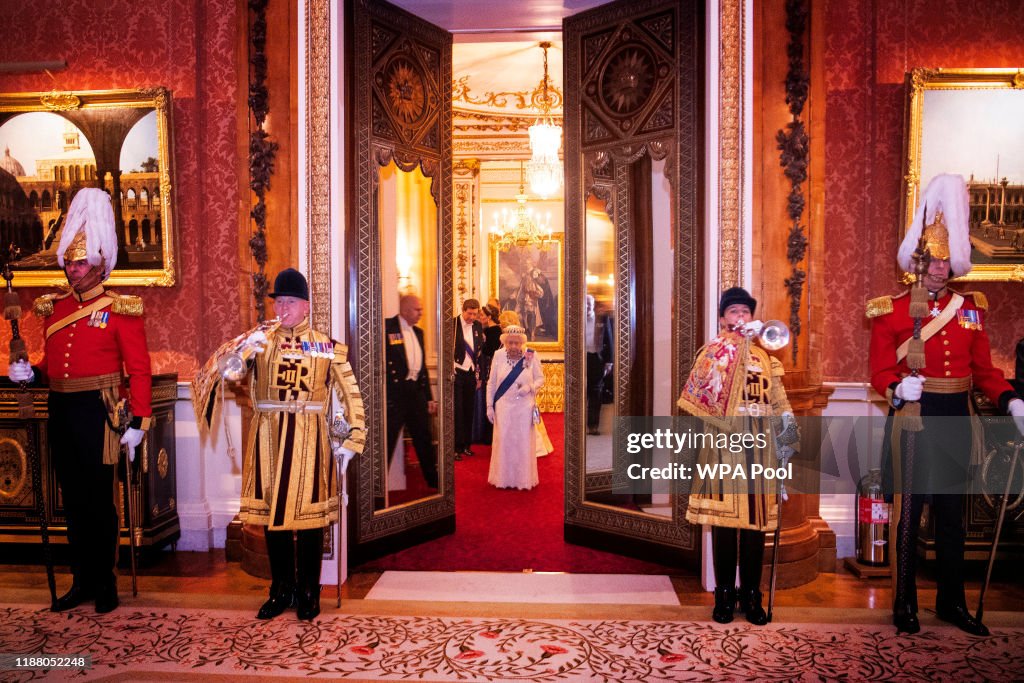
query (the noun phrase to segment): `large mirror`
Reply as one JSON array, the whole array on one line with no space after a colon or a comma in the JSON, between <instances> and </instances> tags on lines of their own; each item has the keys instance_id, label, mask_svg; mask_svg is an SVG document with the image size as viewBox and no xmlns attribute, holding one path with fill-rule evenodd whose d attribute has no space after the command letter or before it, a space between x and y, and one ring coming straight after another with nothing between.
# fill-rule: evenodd
<instances>
[{"instance_id":1,"label":"large mirror","mask_svg":"<svg viewBox=\"0 0 1024 683\"><path fill-rule=\"evenodd\" d=\"M385 327L382 355L386 362L384 432L386 436L385 449L379 453L380 489L373 502L376 511L439 494L439 465L435 441L438 398L442 395L438 367L438 356L440 347L438 262L437 207L430 191L430 181L418 166L405 172L392 162L379 170L377 221L381 254L381 298Z\"/></svg>"},{"instance_id":2,"label":"large mirror","mask_svg":"<svg viewBox=\"0 0 1024 683\"><path fill-rule=\"evenodd\" d=\"M349 305L348 337L352 363L363 397L367 419L366 445L350 471L350 562L358 562L452 531L454 524L453 471L450 460L452 429L452 341L441 332L452 302L451 265L451 35L385 2L361 0L345 5L351 13L346 108L352 118L349 196L355 198L348 207Z\"/></svg>"},{"instance_id":3,"label":"large mirror","mask_svg":"<svg viewBox=\"0 0 1024 683\"><path fill-rule=\"evenodd\" d=\"M698 305L700 282L701 90L703 5L644 0L613 3L565 20L565 81L579 86L566 89L566 405L567 539L583 544L635 554L664 562L695 562L699 555L699 534L685 521L686 491L626 480L628 458L621 418L645 420L673 415L683 370L697 348L702 326ZM652 452L642 466L666 465L669 453Z\"/></svg>"}]
</instances>

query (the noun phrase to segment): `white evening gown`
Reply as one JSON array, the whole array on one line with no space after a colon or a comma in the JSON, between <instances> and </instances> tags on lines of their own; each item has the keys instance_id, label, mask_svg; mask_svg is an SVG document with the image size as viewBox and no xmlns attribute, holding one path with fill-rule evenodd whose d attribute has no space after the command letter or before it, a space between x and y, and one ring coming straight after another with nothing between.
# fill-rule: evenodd
<instances>
[{"instance_id":1,"label":"white evening gown","mask_svg":"<svg viewBox=\"0 0 1024 683\"><path fill-rule=\"evenodd\" d=\"M495 404L494 397L499 386L512 370L515 364L509 362L505 348L499 348L494 355L487 387L487 405L494 405L495 419L488 482L496 487L526 489L534 487L539 483L537 463L538 438L533 419L536 393L543 384L543 373L535 353L527 351L526 365L514 383Z\"/></svg>"}]
</instances>

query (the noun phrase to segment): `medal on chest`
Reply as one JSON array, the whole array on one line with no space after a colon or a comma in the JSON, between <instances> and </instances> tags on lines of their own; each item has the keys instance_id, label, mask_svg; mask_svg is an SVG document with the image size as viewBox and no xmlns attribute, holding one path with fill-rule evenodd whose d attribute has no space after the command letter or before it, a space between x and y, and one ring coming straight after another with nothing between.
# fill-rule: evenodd
<instances>
[{"instance_id":1,"label":"medal on chest","mask_svg":"<svg viewBox=\"0 0 1024 683\"><path fill-rule=\"evenodd\" d=\"M91 315L87 325L91 327L97 327L95 328L105 329L108 325L110 315L110 311L94 311Z\"/></svg>"}]
</instances>

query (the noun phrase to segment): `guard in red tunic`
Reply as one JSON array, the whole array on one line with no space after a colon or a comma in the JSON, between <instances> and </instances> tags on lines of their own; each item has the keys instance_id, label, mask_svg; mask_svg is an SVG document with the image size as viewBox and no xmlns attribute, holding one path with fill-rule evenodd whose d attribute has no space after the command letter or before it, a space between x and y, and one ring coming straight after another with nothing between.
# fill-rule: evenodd
<instances>
[{"instance_id":1,"label":"guard in red tunic","mask_svg":"<svg viewBox=\"0 0 1024 683\"><path fill-rule=\"evenodd\" d=\"M935 520L937 584L936 616L974 635L987 635L988 629L967 611L963 574L964 530L962 512L972 454L972 434L965 417L970 414L969 392L972 386L983 392L998 408L1015 416L1019 428L1024 426L1024 403L992 362L986 329L987 301L980 292L957 293L946 286L951 277L965 275L971 268L968 223L968 196L962 177L942 174L931 181L899 251L899 262L903 270L914 271L912 260L923 235L926 246L922 296L901 295L880 297L867 303L867 316L872 319L870 357L872 386L890 401L890 415L905 419L892 421L892 474L897 494L895 508L894 624L899 632L916 633L919 629L915 575L917 533L923 505L926 501ZM914 340L914 313L922 313L919 340ZM915 427L904 418L918 414L923 418Z\"/></svg>"},{"instance_id":2,"label":"guard in red tunic","mask_svg":"<svg viewBox=\"0 0 1024 683\"><path fill-rule=\"evenodd\" d=\"M67 520L73 582L69 591L57 600L54 611L63 611L93 599L98 613L110 612L119 605L114 570L119 534L119 522L113 494L116 467L121 444L126 445L132 458L151 421L151 364L146 342L141 298L113 293L102 284L115 266L118 247L110 198L104 190L85 187L77 192L69 209L56 256L70 285L57 293L38 297L33 311L44 320L45 357L35 371L25 360L10 366L11 381L32 381L37 375L49 384L49 415L47 435ZM133 418L119 438L117 403L126 398ZM127 396L122 396L125 375L128 379Z\"/></svg>"}]
</instances>

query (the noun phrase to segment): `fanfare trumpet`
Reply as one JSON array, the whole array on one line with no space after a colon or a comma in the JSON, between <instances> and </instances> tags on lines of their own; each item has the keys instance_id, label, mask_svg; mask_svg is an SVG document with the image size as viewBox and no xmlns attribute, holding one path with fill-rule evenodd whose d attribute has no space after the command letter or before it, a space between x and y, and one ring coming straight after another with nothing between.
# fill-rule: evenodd
<instances>
[{"instance_id":1,"label":"fanfare trumpet","mask_svg":"<svg viewBox=\"0 0 1024 683\"><path fill-rule=\"evenodd\" d=\"M227 350L220 355L217 361L220 373L223 378L232 381L239 381L243 379L247 372L248 361L258 352L262 351L262 344L266 343L267 336L274 332L281 324L280 318L274 318L260 323L250 330L235 338Z\"/></svg>"},{"instance_id":2,"label":"fanfare trumpet","mask_svg":"<svg viewBox=\"0 0 1024 683\"><path fill-rule=\"evenodd\" d=\"M762 347L770 351L778 350L788 345L792 336L787 325L779 320L769 320L758 330L749 323L733 326L732 329L739 332L749 339L756 339Z\"/></svg>"}]
</instances>

